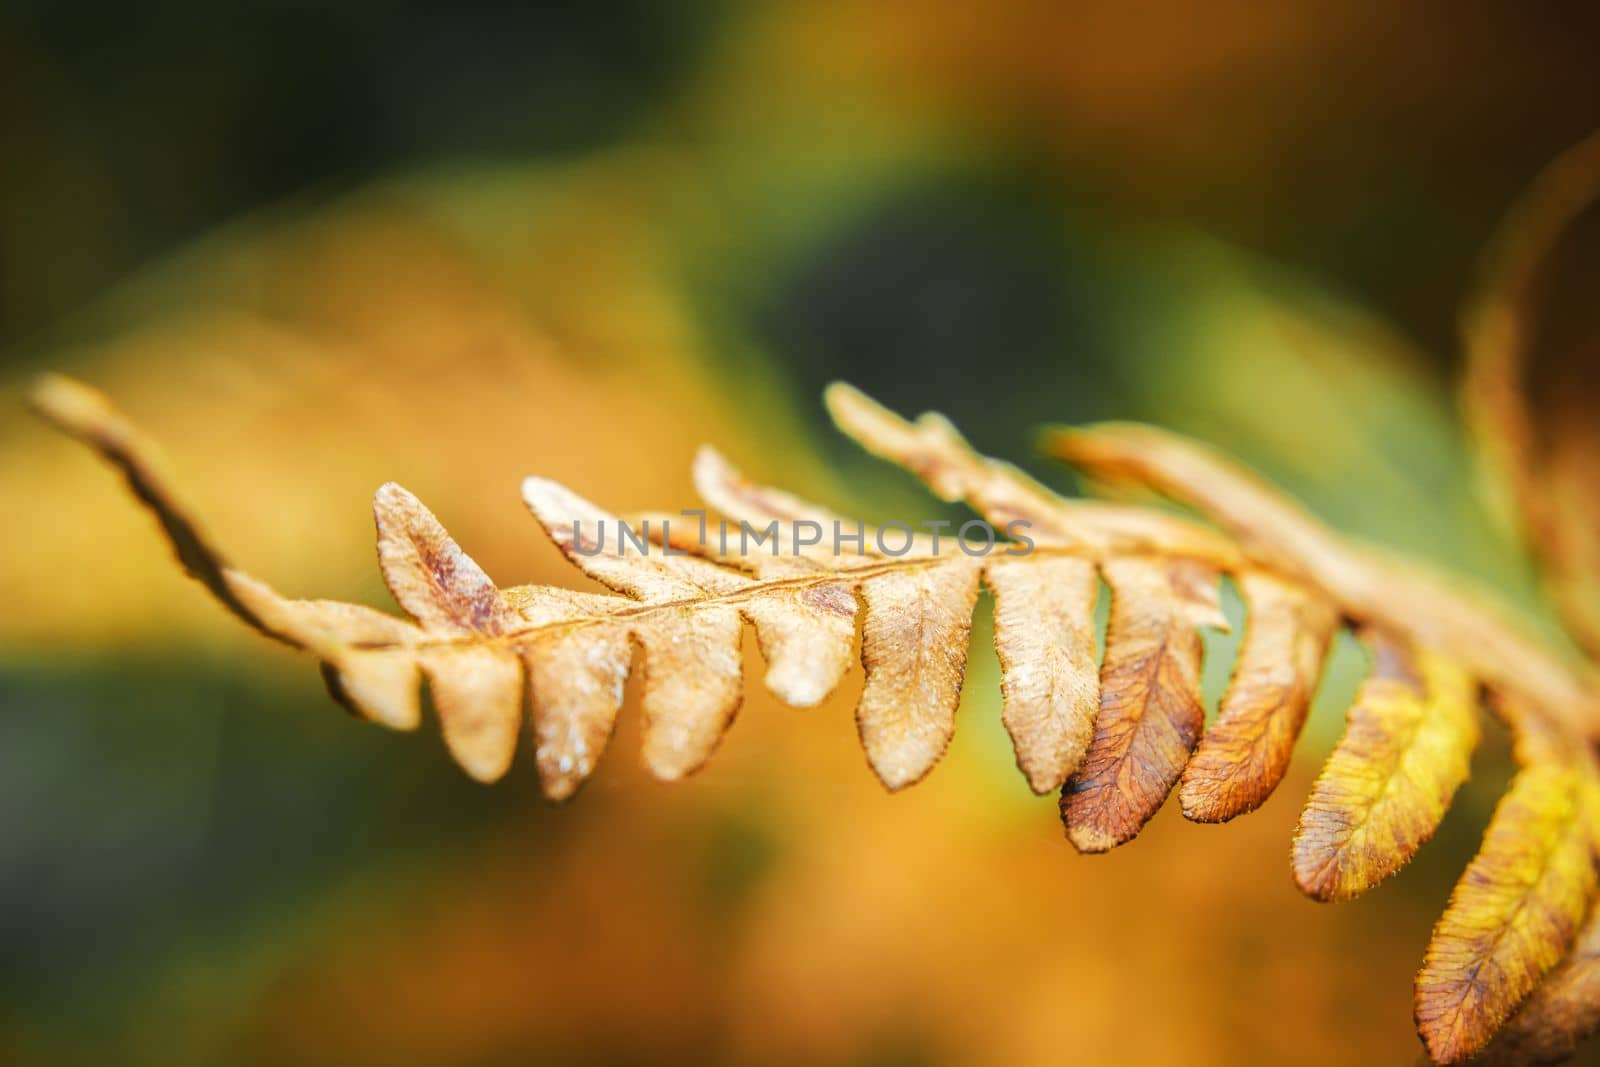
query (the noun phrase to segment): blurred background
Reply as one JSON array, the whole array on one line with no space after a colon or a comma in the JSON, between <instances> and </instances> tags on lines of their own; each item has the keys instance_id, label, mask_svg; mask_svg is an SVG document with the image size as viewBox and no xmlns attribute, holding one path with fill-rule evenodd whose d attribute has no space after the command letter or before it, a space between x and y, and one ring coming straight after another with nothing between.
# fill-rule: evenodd
<instances>
[{"instance_id":1,"label":"blurred background","mask_svg":"<svg viewBox=\"0 0 1600 1067\"><path fill-rule=\"evenodd\" d=\"M1028 793L1003 731L984 606L954 746L931 779L891 799L866 770L850 717L860 673L821 708L793 712L756 686L712 765L682 786L654 784L638 767L635 687L606 761L572 804L544 805L526 751L504 783L484 789L451 768L433 731L394 735L339 714L307 663L243 630L190 582L112 474L22 412L25 382L48 366L101 385L165 445L181 482L232 557L286 593L388 604L372 562L370 492L391 478L414 490L499 583L586 584L540 536L517 498L523 474L549 475L616 511L687 506L693 448L711 441L755 475L869 518L936 516L939 504L826 429L817 394L844 377L902 412L943 409L983 448L1072 487L1030 454L1039 423L1137 417L1205 437L1255 464L1343 528L1476 576L1552 631L1514 541L1486 515L1456 413L1457 315L1495 221L1542 164L1600 124L1594 4L1300 2L1082 7L1024 0L562 5L135 5L7 0L0 7L0 677L0 1063L255 1064L1406 1064L1418 1060L1409 990L1430 929L1510 773L1503 739L1492 735L1440 836L1393 882L1353 904L1316 906L1292 889L1286 851L1298 810L1364 665L1353 647L1337 648L1295 771L1260 813L1223 827L1188 825L1172 810L1111 856L1078 857L1062 838L1053 800ZM1232 645L1213 640L1207 686L1216 696Z\"/></svg>"}]
</instances>

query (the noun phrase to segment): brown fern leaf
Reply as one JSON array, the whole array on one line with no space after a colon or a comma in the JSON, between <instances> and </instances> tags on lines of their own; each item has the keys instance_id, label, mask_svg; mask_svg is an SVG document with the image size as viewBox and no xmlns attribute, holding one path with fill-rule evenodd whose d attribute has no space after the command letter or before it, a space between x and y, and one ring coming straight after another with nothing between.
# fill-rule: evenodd
<instances>
[{"instance_id":1,"label":"brown fern leaf","mask_svg":"<svg viewBox=\"0 0 1600 1067\"><path fill-rule=\"evenodd\" d=\"M1202 738L1180 781L1180 798L1185 816L1195 821L1221 822L1259 807L1283 777L1308 712L1339 618L1325 598L1261 571L1247 571L1239 576L1239 589L1249 616L1233 679L1220 704L1217 719Z\"/></svg>"},{"instance_id":2,"label":"brown fern leaf","mask_svg":"<svg viewBox=\"0 0 1600 1067\"><path fill-rule=\"evenodd\" d=\"M1091 560L1061 556L1050 560L1002 559L989 562L984 574L994 597L995 644L1002 671L1003 723L1014 740L1018 763L1033 790L1042 794L1058 787L1081 762L1091 740L1100 696L1093 617L1099 590L1097 572Z\"/></svg>"},{"instance_id":3,"label":"brown fern leaf","mask_svg":"<svg viewBox=\"0 0 1600 1067\"><path fill-rule=\"evenodd\" d=\"M1573 1055L1581 1042L1600 1030L1600 907L1592 906L1567 958L1550 972L1496 1037L1480 1060L1487 1067L1511 1067L1515 1065L1560 1063Z\"/></svg>"},{"instance_id":4,"label":"brown fern leaf","mask_svg":"<svg viewBox=\"0 0 1600 1067\"><path fill-rule=\"evenodd\" d=\"M1569 947L1595 889L1593 830L1596 823L1593 768L1538 764L1520 770L1494 812L1482 847L1453 892L1448 907L1435 929L1415 989L1415 1016L1431 1057L1439 1062L1457 1062L1482 1050L1502 1023Z\"/></svg>"},{"instance_id":5,"label":"brown fern leaf","mask_svg":"<svg viewBox=\"0 0 1600 1067\"><path fill-rule=\"evenodd\" d=\"M964 500L1015 540L985 555L904 530L889 538L780 491L751 484L710 449L695 461L696 486L709 505L737 522L738 550L659 519L628 526L556 483L529 477L523 499L554 544L612 595L539 587L497 588L410 493L385 485L375 499L381 571L408 621L355 605L286 599L224 562L182 507L139 436L92 389L51 378L34 395L38 410L116 463L163 524L185 567L249 625L318 656L333 695L364 717L403 729L419 723L418 682L427 680L449 750L473 777L493 781L509 768L527 704L542 787L555 800L571 796L591 771L609 739L636 649L643 665L644 762L661 779L678 779L703 765L731 722L741 697L740 633L750 623L767 661L767 688L796 707L819 703L844 676L859 621L865 679L856 718L869 764L891 790L921 779L952 738L979 584L993 590L1006 724L1031 787L1059 790L1067 837L1082 851L1102 851L1133 838L1177 784L1189 818L1221 821L1257 807L1281 780L1335 628L1356 624L1375 662L1302 818L1293 853L1297 880L1310 895L1331 900L1360 893L1401 867L1431 834L1469 767L1480 686L1489 689L1513 731L1522 769L1438 927L1417 984L1417 1025L1432 1057L1448 1063L1480 1051L1569 947L1594 890L1600 790L1584 741L1600 720L1593 679L1530 641L1472 594L1345 542L1251 477L1199 446L1147 428L1116 426L1055 435L1052 448L1105 482L1132 481L1194 503L1233 536L1155 509L1060 498L1008 465L980 456L938 415L907 422L842 384L826 396L837 424L868 449L917 473L943 498ZM1217 594L1222 574L1234 579L1249 611L1243 648L1208 739L1199 692L1203 627L1226 627ZM1587 1025L1570 1001L1589 974L1580 957L1562 969L1543 1009ZM1105 657L1096 665L1093 614L1101 578L1111 590Z\"/></svg>"},{"instance_id":6,"label":"brown fern leaf","mask_svg":"<svg viewBox=\"0 0 1600 1067\"><path fill-rule=\"evenodd\" d=\"M1600 765L1582 742L1547 726L1516 702L1501 698L1497 706L1514 734L1518 771L1491 819L1480 850L1456 886L1434 932L1416 980L1416 1018L1430 1054L1437 1062L1454 1062L1476 1055L1569 947L1595 895L1595 862L1600 832ZM1536 1015L1550 1013L1570 990L1570 967L1567 977L1551 976L1555 984L1544 997L1546 1008L1530 1005ZM1514 1035L1508 1045L1529 1042Z\"/></svg>"},{"instance_id":7,"label":"brown fern leaf","mask_svg":"<svg viewBox=\"0 0 1600 1067\"><path fill-rule=\"evenodd\" d=\"M1216 571L1205 571L1203 579L1183 574L1190 562L1133 558L1105 561L1102 572L1112 593L1096 731L1081 768L1068 782L1060 804L1069 839L1082 851L1101 852L1132 838L1161 805L1179 777L1203 729L1205 715L1199 684L1203 647L1195 615L1176 591L1185 584L1207 590L1208 597L1198 605L1201 611L1219 612L1215 599Z\"/></svg>"}]
</instances>

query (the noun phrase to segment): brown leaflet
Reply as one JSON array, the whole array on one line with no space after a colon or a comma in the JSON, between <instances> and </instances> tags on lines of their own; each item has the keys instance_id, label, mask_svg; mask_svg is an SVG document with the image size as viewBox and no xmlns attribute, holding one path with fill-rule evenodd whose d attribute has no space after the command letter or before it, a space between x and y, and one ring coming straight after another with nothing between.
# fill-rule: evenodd
<instances>
[{"instance_id":1,"label":"brown leaflet","mask_svg":"<svg viewBox=\"0 0 1600 1067\"><path fill-rule=\"evenodd\" d=\"M462 633L500 633L509 617L497 587L472 558L465 554L428 509L415 496L394 483L387 483L375 493L374 506L379 563L385 582L397 603L424 629Z\"/></svg>"},{"instance_id":2,"label":"brown leaflet","mask_svg":"<svg viewBox=\"0 0 1600 1067\"><path fill-rule=\"evenodd\" d=\"M1107 561L1101 568L1111 591L1111 609L1100 681L1100 705L1093 739L1082 765L1063 788L1060 807L1068 838L1082 852L1102 852L1133 838L1160 806L1178 778L1204 726L1204 710L1198 688L1203 647L1197 624L1217 611L1214 604L1185 604L1174 596L1175 587L1194 591L1200 588L1187 567L1168 562L1133 558Z\"/></svg>"},{"instance_id":3,"label":"brown leaflet","mask_svg":"<svg viewBox=\"0 0 1600 1067\"><path fill-rule=\"evenodd\" d=\"M1014 557L993 558L985 568L985 577L995 599L995 644L1002 671L1003 721L1013 740L1018 764L1035 793L1044 794L1059 788L1080 765L1094 732L1094 721L1099 705L1099 681L1093 620L1100 585L1095 565L1088 559Z\"/></svg>"},{"instance_id":4,"label":"brown leaflet","mask_svg":"<svg viewBox=\"0 0 1600 1067\"><path fill-rule=\"evenodd\" d=\"M708 447L697 453L693 473L698 493L713 507L736 522L746 522L763 529L776 520L780 530L774 555L739 556L726 561L766 579L816 578L784 591L774 591L746 602L743 613L757 629L758 642L769 667L764 684L791 707L814 707L835 689L850 665L858 610L853 579L821 580L829 572L845 572L875 562L869 554L842 555L834 551L834 533L853 533L859 525L786 493L748 481L716 451ZM816 544L803 544L794 536L800 523L813 523L821 536ZM703 530L707 542L721 537L708 526ZM698 544L699 551L711 552L712 544Z\"/></svg>"},{"instance_id":5,"label":"brown leaflet","mask_svg":"<svg viewBox=\"0 0 1600 1067\"><path fill-rule=\"evenodd\" d=\"M1245 634L1231 683L1222 698L1217 719L1205 733L1183 773L1179 796L1185 816L1198 822L1221 822L1259 807L1282 779L1308 712L1330 642L1340 621L1324 598L1262 572L1249 569L1238 576L1239 589L1248 609Z\"/></svg>"},{"instance_id":6,"label":"brown leaflet","mask_svg":"<svg viewBox=\"0 0 1600 1067\"><path fill-rule=\"evenodd\" d=\"M523 662L535 749L535 763L545 797L557 801L568 799L595 768L608 743L622 703L624 685L631 666L633 648L626 619L619 619L634 603L624 598L548 587L525 586L501 590L501 602L518 617L514 628L520 635L512 646Z\"/></svg>"},{"instance_id":7,"label":"brown leaflet","mask_svg":"<svg viewBox=\"0 0 1600 1067\"><path fill-rule=\"evenodd\" d=\"M1319 900L1349 899L1397 872L1434 833L1457 788L1466 778L1478 736L1475 683L1460 668L1424 650L1414 649L1392 635L1367 630L1362 636L1372 653L1373 667L1348 714L1346 731L1318 777L1293 839L1293 872L1303 892Z\"/></svg>"},{"instance_id":8,"label":"brown leaflet","mask_svg":"<svg viewBox=\"0 0 1600 1067\"><path fill-rule=\"evenodd\" d=\"M703 766L732 722L742 697L740 643L741 617L737 607L706 607L692 610L687 608L654 614L636 623L633 632L644 649L643 671L644 761L655 776L665 781L679 780Z\"/></svg>"},{"instance_id":9,"label":"brown leaflet","mask_svg":"<svg viewBox=\"0 0 1600 1067\"><path fill-rule=\"evenodd\" d=\"M1583 918L1596 883L1593 848L1594 780L1586 757L1560 764L1538 764L1522 768L1497 806L1480 850L1452 892L1449 904L1435 928L1415 984L1415 1010L1418 1028L1431 1057L1438 1063L1458 1063L1480 1052L1515 1008L1566 952Z\"/></svg>"},{"instance_id":10,"label":"brown leaflet","mask_svg":"<svg viewBox=\"0 0 1600 1067\"><path fill-rule=\"evenodd\" d=\"M431 634L460 636L466 642L432 643L421 651L418 661L429 682L445 742L453 757L473 778L488 782L503 776L513 761L522 719L523 673L517 655L505 645L485 643L482 638L502 635L517 617L503 604L499 590L477 564L463 552L418 498L391 482L380 488L374 499L380 567L395 601Z\"/></svg>"},{"instance_id":11,"label":"brown leaflet","mask_svg":"<svg viewBox=\"0 0 1600 1067\"><path fill-rule=\"evenodd\" d=\"M1559 1063L1571 1057L1581 1042L1600 1030L1600 907L1591 907L1567 957L1548 974L1499 1033L1481 1058L1484 1067Z\"/></svg>"},{"instance_id":12,"label":"brown leaflet","mask_svg":"<svg viewBox=\"0 0 1600 1067\"><path fill-rule=\"evenodd\" d=\"M857 712L858 730L871 767L891 791L921 780L943 754L953 734L981 568L977 560L955 557L940 563L888 571L865 580L860 588L865 607L861 656L866 676Z\"/></svg>"},{"instance_id":13,"label":"brown leaflet","mask_svg":"<svg viewBox=\"0 0 1600 1067\"><path fill-rule=\"evenodd\" d=\"M610 739L621 704L632 655L632 646L626 626L603 624L536 637L521 649L527 677L535 743L535 761L545 795L554 801L568 799L592 772Z\"/></svg>"},{"instance_id":14,"label":"brown leaflet","mask_svg":"<svg viewBox=\"0 0 1600 1067\"><path fill-rule=\"evenodd\" d=\"M447 749L467 773L481 782L493 782L505 774L514 757L521 721L523 679L519 660L507 649L489 644L436 645L423 649L418 660L429 683Z\"/></svg>"},{"instance_id":15,"label":"brown leaflet","mask_svg":"<svg viewBox=\"0 0 1600 1067\"><path fill-rule=\"evenodd\" d=\"M764 594L745 603L744 614L756 628L759 647L768 666L764 684L775 695L792 707L805 708L817 705L835 689L851 664L858 605L849 584L829 581L813 583L797 589Z\"/></svg>"}]
</instances>

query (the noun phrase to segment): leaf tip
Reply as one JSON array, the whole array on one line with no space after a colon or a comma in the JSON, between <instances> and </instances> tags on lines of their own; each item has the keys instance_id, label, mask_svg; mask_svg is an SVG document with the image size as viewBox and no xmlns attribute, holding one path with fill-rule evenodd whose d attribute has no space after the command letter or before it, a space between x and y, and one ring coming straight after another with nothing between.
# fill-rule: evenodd
<instances>
[{"instance_id":1,"label":"leaf tip","mask_svg":"<svg viewBox=\"0 0 1600 1067\"><path fill-rule=\"evenodd\" d=\"M549 479L529 475L521 482L521 495L525 504L540 522L548 527L554 524L558 518L569 511L570 494L562 485Z\"/></svg>"},{"instance_id":2,"label":"leaf tip","mask_svg":"<svg viewBox=\"0 0 1600 1067\"><path fill-rule=\"evenodd\" d=\"M1096 854L1108 852L1121 843L1117 836L1098 826L1068 822L1065 830L1067 839L1078 852L1085 854Z\"/></svg>"},{"instance_id":3,"label":"leaf tip","mask_svg":"<svg viewBox=\"0 0 1600 1067\"><path fill-rule=\"evenodd\" d=\"M1096 794L1083 791L1081 779L1075 775L1063 787L1058 804L1060 816L1068 842L1079 852L1086 854L1105 853L1135 837L1143 825L1142 821L1131 826L1107 814L1091 798Z\"/></svg>"},{"instance_id":4,"label":"leaf tip","mask_svg":"<svg viewBox=\"0 0 1600 1067\"><path fill-rule=\"evenodd\" d=\"M1179 801L1182 814L1187 821L1203 824L1220 824L1253 810L1255 805L1246 807L1228 801L1218 794L1212 782L1202 782L1192 778L1186 773L1179 785Z\"/></svg>"},{"instance_id":5,"label":"leaf tip","mask_svg":"<svg viewBox=\"0 0 1600 1067\"><path fill-rule=\"evenodd\" d=\"M830 413L837 419L851 412L869 411L880 406L861 390L842 380L836 380L826 385L823 391L824 404Z\"/></svg>"},{"instance_id":6,"label":"leaf tip","mask_svg":"<svg viewBox=\"0 0 1600 1067\"><path fill-rule=\"evenodd\" d=\"M844 381L835 381L826 387L823 394L825 406L837 427L848 436L871 447L871 442L880 441L889 436L908 432L910 424L862 391Z\"/></svg>"},{"instance_id":7,"label":"leaf tip","mask_svg":"<svg viewBox=\"0 0 1600 1067\"><path fill-rule=\"evenodd\" d=\"M1291 867L1296 887L1308 898L1324 903L1341 902L1356 898L1365 887L1342 874L1342 870L1330 846L1310 840L1298 832L1294 840Z\"/></svg>"},{"instance_id":8,"label":"leaf tip","mask_svg":"<svg viewBox=\"0 0 1600 1067\"><path fill-rule=\"evenodd\" d=\"M740 477L738 470L719 450L708 444L704 444L696 451L691 468L691 477L696 490L702 497L712 497L719 487L736 480Z\"/></svg>"},{"instance_id":9,"label":"leaf tip","mask_svg":"<svg viewBox=\"0 0 1600 1067\"><path fill-rule=\"evenodd\" d=\"M809 663L785 662L769 668L764 680L766 688L791 708L802 709L816 707L832 692L832 685L827 678L819 676Z\"/></svg>"},{"instance_id":10,"label":"leaf tip","mask_svg":"<svg viewBox=\"0 0 1600 1067\"><path fill-rule=\"evenodd\" d=\"M418 498L396 482L390 481L381 485L374 493L374 507L386 510L412 503L418 503Z\"/></svg>"},{"instance_id":11,"label":"leaf tip","mask_svg":"<svg viewBox=\"0 0 1600 1067\"><path fill-rule=\"evenodd\" d=\"M81 437L117 417L115 408L107 397L98 390L78 380L62 374L51 372L40 376L30 387L27 394L28 406L36 413L69 434Z\"/></svg>"},{"instance_id":12,"label":"leaf tip","mask_svg":"<svg viewBox=\"0 0 1600 1067\"><path fill-rule=\"evenodd\" d=\"M891 793L896 793L917 783L927 774L927 769L920 770L898 765L892 766L874 763L872 769L886 790Z\"/></svg>"},{"instance_id":13,"label":"leaf tip","mask_svg":"<svg viewBox=\"0 0 1600 1067\"><path fill-rule=\"evenodd\" d=\"M1079 428L1061 425L1048 425L1038 429L1034 438L1035 448L1042 454L1056 458L1070 461L1077 439L1084 432Z\"/></svg>"},{"instance_id":14,"label":"leaf tip","mask_svg":"<svg viewBox=\"0 0 1600 1067\"><path fill-rule=\"evenodd\" d=\"M456 750L453 754L456 761L469 777L481 784L489 785L499 781L509 770L512 761L509 755L487 750L467 752Z\"/></svg>"},{"instance_id":15,"label":"leaf tip","mask_svg":"<svg viewBox=\"0 0 1600 1067\"><path fill-rule=\"evenodd\" d=\"M1118 430L1126 427L1122 424L1104 423L1091 426L1075 426L1057 425L1044 427L1037 433L1036 446L1042 454L1072 466L1095 466L1097 460L1102 459L1107 444L1115 440L1113 434Z\"/></svg>"},{"instance_id":16,"label":"leaf tip","mask_svg":"<svg viewBox=\"0 0 1600 1067\"><path fill-rule=\"evenodd\" d=\"M671 784L685 780L703 767L711 755L710 751L687 754L680 749L647 739L643 751L643 762L648 773L659 782Z\"/></svg>"},{"instance_id":17,"label":"leaf tip","mask_svg":"<svg viewBox=\"0 0 1600 1067\"><path fill-rule=\"evenodd\" d=\"M585 781L588 770L586 767L568 767L563 769L558 759L544 758L536 758L536 763L541 791L547 801L557 804L564 804L576 794Z\"/></svg>"}]
</instances>

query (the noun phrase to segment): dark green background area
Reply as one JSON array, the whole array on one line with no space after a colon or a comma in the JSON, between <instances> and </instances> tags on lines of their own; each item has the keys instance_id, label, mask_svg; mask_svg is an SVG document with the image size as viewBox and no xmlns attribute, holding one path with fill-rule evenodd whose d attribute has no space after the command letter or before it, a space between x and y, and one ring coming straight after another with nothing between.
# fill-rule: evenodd
<instances>
[{"instance_id":1,"label":"dark green background area","mask_svg":"<svg viewBox=\"0 0 1600 1067\"><path fill-rule=\"evenodd\" d=\"M739 5L622 0L572 5L170 4L142 7L91 2L11 0L0 8L0 353L15 357L130 271L242 213L292 197L315 201L383 175L432 163L570 156L623 138L671 105L739 13ZM1389 314L1445 361L1454 348L1454 315L1479 246L1511 196L1540 164L1600 121L1600 75L1585 51L1600 29L1593 4L1491 5L1440 22L1428 38L1398 39L1379 67L1339 70L1317 85L1329 100L1358 102L1331 117L1308 113L1309 145L1281 159L1271 195L1197 183L1155 206L1326 278ZM901 300L939 300L938 267L922 261L908 278L896 272L908 259L977 253L960 267L998 284L1047 269L1027 232L988 231L983 203L962 207L920 190L862 237L841 239L820 269L865 300L888 280L920 286ZM1394 56L1413 55L1461 80L1516 77L1520 89L1466 122L1438 123L1438 77L1419 79L1415 97ZM1010 336L1029 329L1026 276L1017 294L939 310L960 319L943 338ZM1500 71L1474 71L1465 41L1490 13L1517 31ZM870 325L834 301L832 325L844 346L863 340ZM789 306L810 315L831 284L813 270ZM938 242L970 224L982 228L983 249ZM1117 160L1102 160L1098 180L1114 198Z\"/></svg>"},{"instance_id":2,"label":"dark green background area","mask_svg":"<svg viewBox=\"0 0 1600 1067\"><path fill-rule=\"evenodd\" d=\"M136 267L249 210L295 196L327 197L391 171L447 161L499 161L574 154L621 137L640 114L673 94L716 29L715 4L617 0L593 4L311 4L121 4L32 2L0 4L0 352L28 342Z\"/></svg>"}]
</instances>

